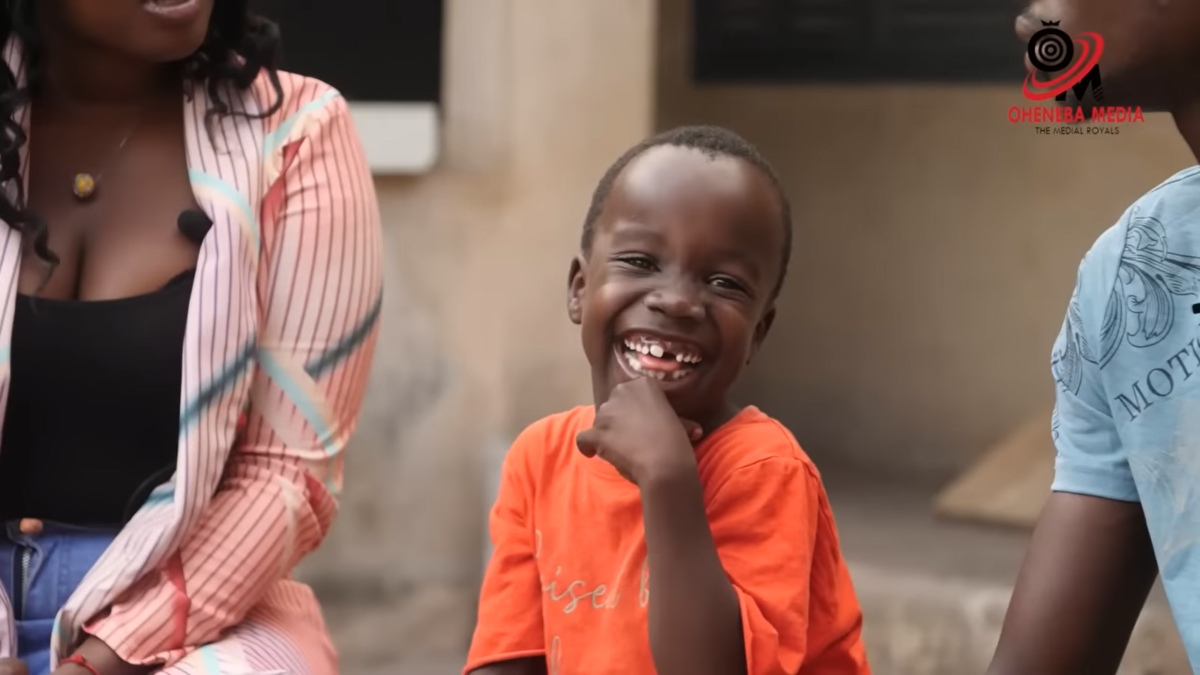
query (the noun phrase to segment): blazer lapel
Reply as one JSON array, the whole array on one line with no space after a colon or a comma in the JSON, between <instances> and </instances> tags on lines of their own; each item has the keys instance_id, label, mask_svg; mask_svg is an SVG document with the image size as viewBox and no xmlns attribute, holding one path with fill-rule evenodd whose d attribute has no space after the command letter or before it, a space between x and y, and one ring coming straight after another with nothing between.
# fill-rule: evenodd
<instances>
[{"instance_id":1,"label":"blazer lapel","mask_svg":"<svg viewBox=\"0 0 1200 675\"><path fill-rule=\"evenodd\" d=\"M2 428L6 409L10 378L11 337L21 260L22 239L19 231L0 219L0 428ZM26 81L22 51L17 40L12 37L3 48L3 58L15 77L17 88L23 87ZM22 188L27 188L28 166L28 141L20 147L19 158L23 183ZM26 105L17 111L16 118L25 133L29 133L29 109ZM19 186L11 184L6 187L7 198L16 204L20 195Z\"/></svg>"},{"instance_id":2,"label":"blazer lapel","mask_svg":"<svg viewBox=\"0 0 1200 675\"><path fill-rule=\"evenodd\" d=\"M58 616L51 650L60 657L77 643L82 625L107 607L152 569L175 569L178 548L195 525L217 489L235 439L238 416L247 405L252 372L256 362L258 318L257 279L259 241L257 225L262 182L263 121L224 116L208 121L206 114L211 102L204 87L192 87L184 102L188 172L196 202L213 223L200 248L185 334L180 402L180 428L176 472L172 480L156 489L89 573ZM253 97L230 91L231 108L255 111ZM7 255L0 238L0 290L7 281ZM7 345L8 325L0 318L0 337ZM178 592L186 599L186 586L178 579ZM177 625L186 615L168 619Z\"/></svg>"},{"instance_id":3,"label":"blazer lapel","mask_svg":"<svg viewBox=\"0 0 1200 675\"><path fill-rule=\"evenodd\" d=\"M4 221L0 220L0 429L3 425L11 379L11 341L20 267L22 239L19 232ZM4 589L0 586L0 624L4 629L0 636L0 657L16 657L16 628L10 600ZM17 79L17 86L22 87L25 81L22 53L17 39L11 38L3 48L3 58ZM17 114L18 120L28 134L28 108L24 107ZM28 142L20 148L19 162L24 170L28 162ZM17 185L7 185L6 190L8 198L15 203L19 195ZM28 176L28 171L22 171L22 176Z\"/></svg>"}]
</instances>

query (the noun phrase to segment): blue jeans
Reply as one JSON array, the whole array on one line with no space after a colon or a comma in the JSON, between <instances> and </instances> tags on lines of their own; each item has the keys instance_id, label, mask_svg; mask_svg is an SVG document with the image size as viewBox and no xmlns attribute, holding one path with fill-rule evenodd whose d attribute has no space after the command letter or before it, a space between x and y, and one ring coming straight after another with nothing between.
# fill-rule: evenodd
<instances>
[{"instance_id":1,"label":"blue jeans","mask_svg":"<svg viewBox=\"0 0 1200 675\"><path fill-rule=\"evenodd\" d=\"M39 535L26 535L20 532L16 522L4 523L4 535L0 540L0 581L13 604L16 621L18 657L25 661L31 675L50 675L50 642L55 616L116 536L118 529L87 528L47 523Z\"/></svg>"}]
</instances>

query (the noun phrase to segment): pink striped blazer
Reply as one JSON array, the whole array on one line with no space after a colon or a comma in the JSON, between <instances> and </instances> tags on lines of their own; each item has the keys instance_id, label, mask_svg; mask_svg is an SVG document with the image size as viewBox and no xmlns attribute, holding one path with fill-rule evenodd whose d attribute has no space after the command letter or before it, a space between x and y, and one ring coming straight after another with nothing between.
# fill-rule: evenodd
<instances>
[{"instance_id":1,"label":"pink striped blazer","mask_svg":"<svg viewBox=\"0 0 1200 675\"><path fill-rule=\"evenodd\" d=\"M282 72L283 108L262 121L227 115L204 121L210 100L203 87L195 87L183 102L189 174L197 202L214 222L200 249L185 338L177 472L170 482L158 487L79 586L58 617L52 646L56 661L69 653L87 633L98 636L130 663L167 663L165 672L246 675L259 673L336 674L336 661L311 590L288 577L300 559L319 545L333 521L342 477L343 450L355 426L374 349L381 299L380 222L372 178L344 99L327 84ZM0 422L7 401L10 345L21 244L19 233L0 222ZM230 92L236 110L263 111L275 97L267 78L262 77L246 92ZM10 601L0 590L0 657L15 654L15 633ZM10 42L3 55L22 82L20 49Z\"/></svg>"}]
</instances>

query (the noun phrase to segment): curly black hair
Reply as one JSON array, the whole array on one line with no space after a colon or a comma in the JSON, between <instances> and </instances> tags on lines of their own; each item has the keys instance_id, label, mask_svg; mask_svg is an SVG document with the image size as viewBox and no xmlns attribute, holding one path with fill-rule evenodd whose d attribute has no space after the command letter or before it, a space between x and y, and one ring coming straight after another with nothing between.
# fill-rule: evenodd
<instances>
[{"instance_id":1,"label":"curly black hair","mask_svg":"<svg viewBox=\"0 0 1200 675\"><path fill-rule=\"evenodd\" d=\"M618 176L630 162L651 148L658 146L675 146L696 150L712 158L727 157L745 161L762 173L770 182L778 197L784 237L780 274L771 295L772 300L778 295L785 279L790 261L792 245L792 223L790 202L775 170L753 145L731 130L715 126L701 125L680 127L659 133L640 142L628 150L611 165L603 175L595 189L584 221L581 242L581 249L585 255L590 253L596 224L602 214L612 188Z\"/></svg>"},{"instance_id":2,"label":"curly black hair","mask_svg":"<svg viewBox=\"0 0 1200 675\"><path fill-rule=\"evenodd\" d=\"M250 11L250 0L216 0L205 41L195 53L178 65L181 79L206 87L211 102L206 121L222 115L266 117L276 112L282 104L283 90L276 71L281 54L281 40L278 25ZM60 261L48 245L48 234L45 221L26 207L26 197L21 172L20 151L28 139L18 116L20 109L29 103L40 85L43 41L38 29L36 14L37 0L6 0L0 8L0 46L7 44L10 38L17 38L23 50L24 86L18 86L18 77L7 63L0 59L0 219L31 239L35 254L49 265L48 275ZM275 99L268 108L256 114L230 109L229 88L244 92L265 71L275 91Z\"/></svg>"}]
</instances>

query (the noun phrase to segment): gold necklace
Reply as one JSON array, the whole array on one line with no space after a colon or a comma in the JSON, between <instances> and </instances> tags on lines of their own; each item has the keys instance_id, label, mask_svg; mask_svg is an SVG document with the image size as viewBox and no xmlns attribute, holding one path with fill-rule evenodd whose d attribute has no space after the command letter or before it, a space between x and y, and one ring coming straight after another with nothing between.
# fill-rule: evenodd
<instances>
[{"instance_id":1,"label":"gold necklace","mask_svg":"<svg viewBox=\"0 0 1200 675\"><path fill-rule=\"evenodd\" d=\"M79 201L89 201L94 195L99 181L104 175L103 171L94 175L86 172L76 173L73 179L72 192ZM114 151L109 163L113 162L118 158L128 142L140 126L140 115Z\"/></svg>"}]
</instances>

